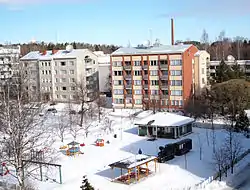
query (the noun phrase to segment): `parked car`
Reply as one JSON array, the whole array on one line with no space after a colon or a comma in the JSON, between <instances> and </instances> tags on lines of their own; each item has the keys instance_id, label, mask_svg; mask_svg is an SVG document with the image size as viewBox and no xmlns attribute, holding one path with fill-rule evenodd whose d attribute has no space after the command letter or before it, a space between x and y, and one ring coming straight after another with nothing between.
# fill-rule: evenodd
<instances>
[{"instance_id":1,"label":"parked car","mask_svg":"<svg viewBox=\"0 0 250 190\"><path fill-rule=\"evenodd\" d=\"M57 105L56 104L55 102L51 102L50 105L51 106Z\"/></svg>"},{"instance_id":2,"label":"parked car","mask_svg":"<svg viewBox=\"0 0 250 190\"><path fill-rule=\"evenodd\" d=\"M76 114L76 111L75 110L71 110L70 109L69 114Z\"/></svg>"},{"instance_id":3,"label":"parked car","mask_svg":"<svg viewBox=\"0 0 250 190\"><path fill-rule=\"evenodd\" d=\"M48 112L57 113L57 110L54 108L50 108L47 110Z\"/></svg>"}]
</instances>

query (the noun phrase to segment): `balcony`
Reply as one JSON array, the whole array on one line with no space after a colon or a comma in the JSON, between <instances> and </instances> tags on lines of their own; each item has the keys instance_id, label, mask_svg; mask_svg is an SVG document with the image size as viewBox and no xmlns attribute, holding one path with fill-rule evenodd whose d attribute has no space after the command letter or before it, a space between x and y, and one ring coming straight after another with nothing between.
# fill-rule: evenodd
<instances>
[{"instance_id":1,"label":"balcony","mask_svg":"<svg viewBox=\"0 0 250 190\"><path fill-rule=\"evenodd\" d=\"M132 78L132 76L130 75L126 75L123 77L127 80L131 80Z\"/></svg>"},{"instance_id":2,"label":"balcony","mask_svg":"<svg viewBox=\"0 0 250 190\"><path fill-rule=\"evenodd\" d=\"M144 74L143 76L143 80L148 80L148 74Z\"/></svg>"},{"instance_id":3,"label":"balcony","mask_svg":"<svg viewBox=\"0 0 250 190\"><path fill-rule=\"evenodd\" d=\"M148 94L144 94L143 96L144 98L148 98L149 97Z\"/></svg>"},{"instance_id":4,"label":"balcony","mask_svg":"<svg viewBox=\"0 0 250 190\"><path fill-rule=\"evenodd\" d=\"M161 83L160 87L162 88L160 89L168 89L168 84L166 83Z\"/></svg>"},{"instance_id":5,"label":"balcony","mask_svg":"<svg viewBox=\"0 0 250 190\"><path fill-rule=\"evenodd\" d=\"M161 75L160 78L162 80L168 80L168 75Z\"/></svg>"},{"instance_id":6,"label":"balcony","mask_svg":"<svg viewBox=\"0 0 250 190\"><path fill-rule=\"evenodd\" d=\"M132 88L132 84L130 82L129 84L125 84L125 88L127 89L131 89Z\"/></svg>"},{"instance_id":7,"label":"balcony","mask_svg":"<svg viewBox=\"0 0 250 190\"><path fill-rule=\"evenodd\" d=\"M144 65L143 64L142 69L147 70L148 70L148 65Z\"/></svg>"},{"instance_id":8,"label":"balcony","mask_svg":"<svg viewBox=\"0 0 250 190\"><path fill-rule=\"evenodd\" d=\"M123 69L126 70L131 70L132 68L132 66L130 65L127 65L123 66Z\"/></svg>"},{"instance_id":9,"label":"balcony","mask_svg":"<svg viewBox=\"0 0 250 190\"><path fill-rule=\"evenodd\" d=\"M148 84L143 84L143 88L146 89L148 89Z\"/></svg>"},{"instance_id":10,"label":"balcony","mask_svg":"<svg viewBox=\"0 0 250 190\"><path fill-rule=\"evenodd\" d=\"M132 98L132 94L126 94L125 96L128 98Z\"/></svg>"},{"instance_id":11,"label":"balcony","mask_svg":"<svg viewBox=\"0 0 250 190\"><path fill-rule=\"evenodd\" d=\"M168 99L169 96L165 94L163 94L159 97L161 97L161 99Z\"/></svg>"},{"instance_id":12,"label":"balcony","mask_svg":"<svg viewBox=\"0 0 250 190\"><path fill-rule=\"evenodd\" d=\"M168 70L168 65L166 64L160 64L160 69L164 70Z\"/></svg>"}]
</instances>

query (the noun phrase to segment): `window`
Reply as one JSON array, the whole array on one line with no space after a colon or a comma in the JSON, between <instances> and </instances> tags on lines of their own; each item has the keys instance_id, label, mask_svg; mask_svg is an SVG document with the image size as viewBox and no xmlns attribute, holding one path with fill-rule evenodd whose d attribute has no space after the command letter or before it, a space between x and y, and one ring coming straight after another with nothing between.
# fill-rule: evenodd
<instances>
[{"instance_id":1,"label":"window","mask_svg":"<svg viewBox=\"0 0 250 190\"><path fill-rule=\"evenodd\" d=\"M71 82L75 82L75 78L71 78L70 81Z\"/></svg>"},{"instance_id":2,"label":"window","mask_svg":"<svg viewBox=\"0 0 250 190\"><path fill-rule=\"evenodd\" d=\"M117 67L122 66L122 62L120 61L115 61L111 63L114 65L112 66Z\"/></svg>"},{"instance_id":3,"label":"window","mask_svg":"<svg viewBox=\"0 0 250 190\"><path fill-rule=\"evenodd\" d=\"M65 70L61 70L61 74L67 74L67 71Z\"/></svg>"},{"instance_id":4,"label":"window","mask_svg":"<svg viewBox=\"0 0 250 190\"><path fill-rule=\"evenodd\" d=\"M113 71L113 75L116 76L122 76L122 71Z\"/></svg>"},{"instance_id":5,"label":"window","mask_svg":"<svg viewBox=\"0 0 250 190\"><path fill-rule=\"evenodd\" d=\"M54 80L57 82L60 80L57 78Z\"/></svg>"},{"instance_id":6,"label":"window","mask_svg":"<svg viewBox=\"0 0 250 190\"><path fill-rule=\"evenodd\" d=\"M55 62L55 66L57 66L57 62Z\"/></svg>"},{"instance_id":7,"label":"window","mask_svg":"<svg viewBox=\"0 0 250 190\"><path fill-rule=\"evenodd\" d=\"M62 87L62 90L65 91L68 89L66 87Z\"/></svg>"},{"instance_id":8,"label":"window","mask_svg":"<svg viewBox=\"0 0 250 190\"><path fill-rule=\"evenodd\" d=\"M60 96L58 94L57 96L58 100Z\"/></svg>"},{"instance_id":9,"label":"window","mask_svg":"<svg viewBox=\"0 0 250 190\"><path fill-rule=\"evenodd\" d=\"M158 75L158 71L156 70L151 70L150 73L151 76L157 76Z\"/></svg>"},{"instance_id":10,"label":"window","mask_svg":"<svg viewBox=\"0 0 250 190\"><path fill-rule=\"evenodd\" d=\"M66 82L66 78L62 78L61 81L62 82Z\"/></svg>"},{"instance_id":11,"label":"window","mask_svg":"<svg viewBox=\"0 0 250 190\"><path fill-rule=\"evenodd\" d=\"M182 86L182 80L171 80L171 86Z\"/></svg>"},{"instance_id":12,"label":"window","mask_svg":"<svg viewBox=\"0 0 250 190\"><path fill-rule=\"evenodd\" d=\"M114 99L114 103L117 104L123 104L124 103L124 99Z\"/></svg>"},{"instance_id":13,"label":"window","mask_svg":"<svg viewBox=\"0 0 250 190\"><path fill-rule=\"evenodd\" d=\"M71 89L73 92L76 88L75 87L71 87Z\"/></svg>"},{"instance_id":14,"label":"window","mask_svg":"<svg viewBox=\"0 0 250 190\"><path fill-rule=\"evenodd\" d=\"M165 105L165 100L161 100L161 105Z\"/></svg>"},{"instance_id":15,"label":"window","mask_svg":"<svg viewBox=\"0 0 250 190\"><path fill-rule=\"evenodd\" d=\"M55 72L56 75L58 73L56 69Z\"/></svg>"},{"instance_id":16,"label":"window","mask_svg":"<svg viewBox=\"0 0 250 190\"><path fill-rule=\"evenodd\" d=\"M49 70L49 74L51 74L51 70Z\"/></svg>"},{"instance_id":17,"label":"window","mask_svg":"<svg viewBox=\"0 0 250 190\"><path fill-rule=\"evenodd\" d=\"M182 106L183 104L183 100L179 100L179 106Z\"/></svg>"},{"instance_id":18,"label":"window","mask_svg":"<svg viewBox=\"0 0 250 190\"><path fill-rule=\"evenodd\" d=\"M157 61L155 60L151 60L150 63L151 66L157 66Z\"/></svg>"},{"instance_id":19,"label":"window","mask_svg":"<svg viewBox=\"0 0 250 190\"><path fill-rule=\"evenodd\" d=\"M56 91L59 91L59 87L56 87Z\"/></svg>"},{"instance_id":20,"label":"window","mask_svg":"<svg viewBox=\"0 0 250 190\"><path fill-rule=\"evenodd\" d=\"M151 95L158 95L158 90L151 90Z\"/></svg>"},{"instance_id":21,"label":"window","mask_svg":"<svg viewBox=\"0 0 250 190\"><path fill-rule=\"evenodd\" d=\"M134 92L137 96L138 95L142 94L142 91L140 90L134 90Z\"/></svg>"},{"instance_id":22,"label":"window","mask_svg":"<svg viewBox=\"0 0 250 190\"><path fill-rule=\"evenodd\" d=\"M171 102L172 107L173 106L175 105L175 101L173 99Z\"/></svg>"},{"instance_id":23,"label":"window","mask_svg":"<svg viewBox=\"0 0 250 190\"><path fill-rule=\"evenodd\" d=\"M73 66L74 66L74 61L70 61L70 65Z\"/></svg>"},{"instance_id":24,"label":"window","mask_svg":"<svg viewBox=\"0 0 250 190\"><path fill-rule=\"evenodd\" d=\"M205 84L205 80L206 79L202 78L202 84Z\"/></svg>"},{"instance_id":25,"label":"window","mask_svg":"<svg viewBox=\"0 0 250 190\"><path fill-rule=\"evenodd\" d=\"M43 75L45 73L43 69L42 72Z\"/></svg>"},{"instance_id":26,"label":"window","mask_svg":"<svg viewBox=\"0 0 250 190\"><path fill-rule=\"evenodd\" d=\"M182 70L171 70L170 73L172 76L182 76Z\"/></svg>"},{"instance_id":27,"label":"window","mask_svg":"<svg viewBox=\"0 0 250 190\"><path fill-rule=\"evenodd\" d=\"M151 85L154 86L159 85L159 81L157 80L151 80Z\"/></svg>"},{"instance_id":28,"label":"window","mask_svg":"<svg viewBox=\"0 0 250 190\"><path fill-rule=\"evenodd\" d=\"M121 89L114 89L114 94L117 95L122 95L123 94L123 90Z\"/></svg>"},{"instance_id":29,"label":"window","mask_svg":"<svg viewBox=\"0 0 250 190\"><path fill-rule=\"evenodd\" d=\"M167 60L160 60L160 64L163 65L167 65Z\"/></svg>"},{"instance_id":30,"label":"window","mask_svg":"<svg viewBox=\"0 0 250 190\"><path fill-rule=\"evenodd\" d=\"M134 66L140 66L141 65L140 61L134 61Z\"/></svg>"},{"instance_id":31,"label":"window","mask_svg":"<svg viewBox=\"0 0 250 190\"><path fill-rule=\"evenodd\" d=\"M61 66L66 66L66 62L61 62Z\"/></svg>"},{"instance_id":32,"label":"window","mask_svg":"<svg viewBox=\"0 0 250 190\"><path fill-rule=\"evenodd\" d=\"M70 70L70 74L74 74L74 70Z\"/></svg>"},{"instance_id":33,"label":"window","mask_svg":"<svg viewBox=\"0 0 250 190\"><path fill-rule=\"evenodd\" d=\"M171 93L172 96L182 96L182 90L172 90Z\"/></svg>"},{"instance_id":34,"label":"window","mask_svg":"<svg viewBox=\"0 0 250 190\"><path fill-rule=\"evenodd\" d=\"M50 66L50 62L48 62L48 66Z\"/></svg>"},{"instance_id":35,"label":"window","mask_svg":"<svg viewBox=\"0 0 250 190\"><path fill-rule=\"evenodd\" d=\"M46 69L45 72L46 76L48 73L48 71Z\"/></svg>"},{"instance_id":36,"label":"window","mask_svg":"<svg viewBox=\"0 0 250 190\"><path fill-rule=\"evenodd\" d=\"M62 98L65 99L68 97L66 95L62 95Z\"/></svg>"},{"instance_id":37,"label":"window","mask_svg":"<svg viewBox=\"0 0 250 190\"><path fill-rule=\"evenodd\" d=\"M114 85L123 85L123 80L114 80Z\"/></svg>"},{"instance_id":38,"label":"window","mask_svg":"<svg viewBox=\"0 0 250 190\"><path fill-rule=\"evenodd\" d=\"M134 70L134 75L136 76L140 76L141 75L141 71L136 70L135 72Z\"/></svg>"},{"instance_id":39,"label":"window","mask_svg":"<svg viewBox=\"0 0 250 190\"><path fill-rule=\"evenodd\" d=\"M132 99L126 99L126 104L132 104Z\"/></svg>"},{"instance_id":40,"label":"window","mask_svg":"<svg viewBox=\"0 0 250 190\"><path fill-rule=\"evenodd\" d=\"M141 85L141 81L139 80L135 80L134 83L134 85L139 86Z\"/></svg>"},{"instance_id":41,"label":"window","mask_svg":"<svg viewBox=\"0 0 250 190\"><path fill-rule=\"evenodd\" d=\"M45 66L47 66L47 62L45 62Z\"/></svg>"},{"instance_id":42,"label":"window","mask_svg":"<svg viewBox=\"0 0 250 190\"><path fill-rule=\"evenodd\" d=\"M174 66L178 66L182 65L182 60L170 60L170 65Z\"/></svg>"},{"instance_id":43,"label":"window","mask_svg":"<svg viewBox=\"0 0 250 190\"><path fill-rule=\"evenodd\" d=\"M205 72L205 69L203 67L202 69L202 74L206 73Z\"/></svg>"},{"instance_id":44,"label":"window","mask_svg":"<svg viewBox=\"0 0 250 190\"><path fill-rule=\"evenodd\" d=\"M142 100L140 99L135 99L135 104L139 105L142 104Z\"/></svg>"}]
</instances>

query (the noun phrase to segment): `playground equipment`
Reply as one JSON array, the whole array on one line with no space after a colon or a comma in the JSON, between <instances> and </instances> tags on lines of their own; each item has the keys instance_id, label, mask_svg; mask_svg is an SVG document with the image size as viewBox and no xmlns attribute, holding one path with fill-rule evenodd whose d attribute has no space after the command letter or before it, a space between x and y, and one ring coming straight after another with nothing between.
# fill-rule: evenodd
<instances>
[{"instance_id":1,"label":"playground equipment","mask_svg":"<svg viewBox=\"0 0 250 190\"><path fill-rule=\"evenodd\" d=\"M77 155L82 154L80 150L80 145L79 147L80 143L73 141L70 143L66 145L68 145L68 149L66 151L66 155L69 156L75 156L77 153Z\"/></svg>"},{"instance_id":2,"label":"playground equipment","mask_svg":"<svg viewBox=\"0 0 250 190\"><path fill-rule=\"evenodd\" d=\"M1 165L0 172L0 176L4 176L8 174L9 174L9 169L7 167L5 162L4 161Z\"/></svg>"},{"instance_id":3,"label":"playground equipment","mask_svg":"<svg viewBox=\"0 0 250 190\"><path fill-rule=\"evenodd\" d=\"M97 139L95 143L96 143L96 147L97 146L103 147L104 145L104 139Z\"/></svg>"},{"instance_id":4,"label":"playground equipment","mask_svg":"<svg viewBox=\"0 0 250 190\"><path fill-rule=\"evenodd\" d=\"M63 150L68 148L69 147L65 145L66 146L62 146L58 149Z\"/></svg>"}]
</instances>

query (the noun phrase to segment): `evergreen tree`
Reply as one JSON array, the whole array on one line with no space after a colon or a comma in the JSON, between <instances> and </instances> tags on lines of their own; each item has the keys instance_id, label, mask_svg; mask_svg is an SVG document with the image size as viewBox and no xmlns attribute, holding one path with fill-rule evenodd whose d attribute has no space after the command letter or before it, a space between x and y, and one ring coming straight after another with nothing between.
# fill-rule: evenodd
<instances>
[{"instance_id":1,"label":"evergreen tree","mask_svg":"<svg viewBox=\"0 0 250 190\"><path fill-rule=\"evenodd\" d=\"M250 125L249 120L246 113L243 111L242 110L237 118L235 126L236 131L247 131L249 126Z\"/></svg>"},{"instance_id":2,"label":"evergreen tree","mask_svg":"<svg viewBox=\"0 0 250 190\"><path fill-rule=\"evenodd\" d=\"M81 190L94 190L94 189L88 181L87 177L85 176L87 175L83 176L83 179L81 187L80 185Z\"/></svg>"},{"instance_id":3,"label":"evergreen tree","mask_svg":"<svg viewBox=\"0 0 250 190\"><path fill-rule=\"evenodd\" d=\"M231 71L229 66L226 64L224 60L222 60L220 64L216 69L216 73L214 77L213 78L216 83L221 83L229 80L230 78Z\"/></svg>"}]
</instances>

